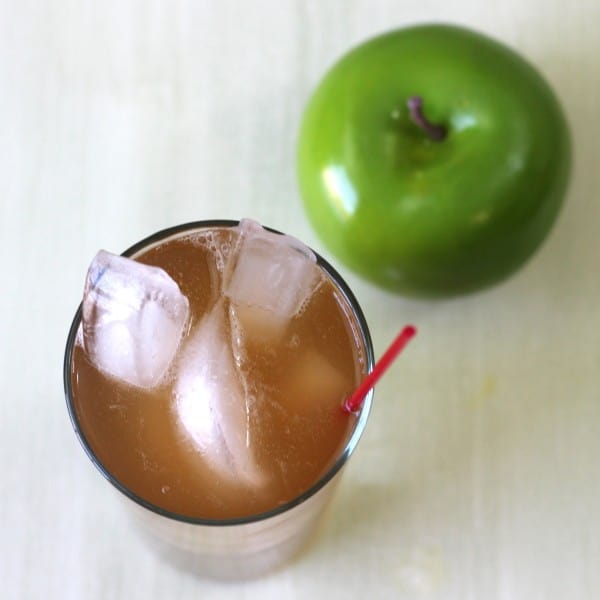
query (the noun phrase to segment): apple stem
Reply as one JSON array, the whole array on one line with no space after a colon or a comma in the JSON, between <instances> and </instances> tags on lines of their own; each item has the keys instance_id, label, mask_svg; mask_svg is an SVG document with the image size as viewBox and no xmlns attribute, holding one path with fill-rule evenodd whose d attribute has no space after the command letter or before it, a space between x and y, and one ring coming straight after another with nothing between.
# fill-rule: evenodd
<instances>
[{"instance_id":1,"label":"apple stem","mask_svg":"<svg viewBox=\"0 0 600 600\"><path fill-rule=\"evenodd\" d=\"M423 114L423 99L419 96L412 96L407 101L407 105L412 121L419 127L434 141L441 141L446 137L447 133L446 129L444 126L431 123Z\"/></svg>"}]
</instances>

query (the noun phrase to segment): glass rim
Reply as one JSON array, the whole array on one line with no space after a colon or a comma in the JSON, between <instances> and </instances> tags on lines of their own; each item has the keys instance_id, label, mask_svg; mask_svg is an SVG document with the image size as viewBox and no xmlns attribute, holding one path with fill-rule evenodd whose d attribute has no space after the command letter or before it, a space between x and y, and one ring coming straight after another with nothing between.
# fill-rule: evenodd
<instances>
[{"instance_id":1,"label":"glass rim","mask_svg":"<svg viewBox=\"0 0 600 600\"><path fill-rule=\"evenodd\" d=\"M82 316L82 302L77 309L68 333L63 364L63 380L66 403L71 423L77 437L89 459L109 483L131 500L145 509L172 520L193 525L218 526L229 526L256 523L285 513L316 495L342 468L356 447L366 425L370 412L374 393L372 389L367 393L353 430L340 455L322 476L310 487L290 501L266 511L241 517L222 519L213 519L189 516L165 509L145 499L133 491L114 476L96 455L82 429L74 404L71 382L71 368L74 347ZM355 296L337 270L317 252L313 250L317 259L317 263L329 276L342 294L357 322L364 347L367 373L372 371L374 364L374 352L371 337L365 317ZM130 256L152 245L171 237L196 230L220 227L234 227L240 223L236 220L216 219L194 221L166 228L148 236L128 248L120 255ZM268 231L281 234L278 230L263 226Z\"/></svg>"}]
</instances>

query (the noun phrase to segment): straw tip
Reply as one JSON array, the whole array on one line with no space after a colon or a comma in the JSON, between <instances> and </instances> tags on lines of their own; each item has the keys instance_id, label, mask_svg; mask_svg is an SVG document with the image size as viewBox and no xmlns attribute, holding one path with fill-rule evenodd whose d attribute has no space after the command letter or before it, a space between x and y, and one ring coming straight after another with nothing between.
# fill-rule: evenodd
<instances>
[{"instance_id":1,"label":"straw tip","mask_svg":"<svg viewBox=\"0 0 600 600\"><path fill-rule=\"evenodd\" d=\"M403 331L405 336L409 337L413 337L417 332L417 328L413 325L407 325L404 329Z\"/></svg>"}]
</instances>

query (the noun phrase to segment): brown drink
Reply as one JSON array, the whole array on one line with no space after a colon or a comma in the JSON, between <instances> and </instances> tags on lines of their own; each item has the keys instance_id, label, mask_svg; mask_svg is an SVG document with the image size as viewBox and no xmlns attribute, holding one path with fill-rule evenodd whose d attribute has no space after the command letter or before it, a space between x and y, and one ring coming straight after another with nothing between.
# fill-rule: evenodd
<instances>
[{"instance_id":1,"label":"brown drink","mask_svg":"<svg viewBox=\"0 0 600 600\"><path fill-rule=\"evenodd\" d=\"M275 516L312 497L336 473L358 439L357 416L345 414L340 407L372 365L371 347L362 317L348 290L331 274L331 269L295 240L266 232L250 221L237 226L224 225L179 232L145 245L134 252L135 261L163 269L176 283L188 304L178 348L164 373L147 386L122 380L102 364L95 364L94 333L80 327L74 331L69 366L68 396L76 429L96 464L123 492L146 507L184 523L213 524L256 522ZM88 278L88 289L102 286L103 269ZM84 325L93 329L96 305ZM127 354L115 367L116 371L132 357ZM161 345L154 332L148 339ZM299 288L288 295L288 287Z\"/></svg>"}]
</instances>

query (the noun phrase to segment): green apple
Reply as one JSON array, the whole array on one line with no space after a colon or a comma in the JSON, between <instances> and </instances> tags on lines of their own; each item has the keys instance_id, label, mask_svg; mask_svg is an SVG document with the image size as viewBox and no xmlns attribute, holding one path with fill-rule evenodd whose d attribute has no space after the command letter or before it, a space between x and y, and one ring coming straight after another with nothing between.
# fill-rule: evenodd
<instances>
[{"instance_id":1,"label":"green apple","mask_svg":"<svg viewBox=\"0 0 600 600\"><path fill-rule=\"evenodd\" d=\"M476 290L499 281L515 271L537 250L554 223L565 195L570 168L570 143L567 125L557 98L537 70L511 49L479 33L450 25L420 25L394 31L373 39L349 52L330 69L314 92L306 108L300 128L297 165L301 193L310 222L331 252L350 268L375 283L398 292L413 295L444 296Z\"/></svg>"}]
</instances>

